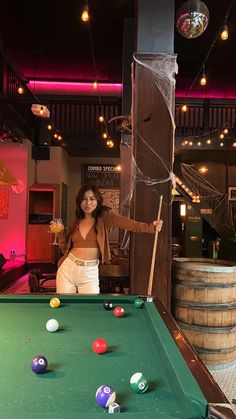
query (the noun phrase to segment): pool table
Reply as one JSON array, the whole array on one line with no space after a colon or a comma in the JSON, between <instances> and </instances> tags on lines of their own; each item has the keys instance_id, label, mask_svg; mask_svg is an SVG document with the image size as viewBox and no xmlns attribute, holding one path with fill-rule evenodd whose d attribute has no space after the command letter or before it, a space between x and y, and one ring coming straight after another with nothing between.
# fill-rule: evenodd
<instances>
[{"instance_id":1,"label":"pool table","mask_svg":"<svg viewBox=\"0 0 236 419\"><path fill-rule=\"evenodd\" d=\"M143 308L136 308L134 304L136 296L112 295L85 296L71 295L58 295L62 304L57 308L52 308L49 303L53 295L0 295L1 338L0 417L5 419L63 418L95 419L106 418L109 410L99 406L95 400L96 389L105 383L111 385L117 393L116 401L120 406L121 419L193 419L208 418L209 412L228 415L216 417L235 417L226 398L184 337L174 320L159 301L146 299ZM132 373L142 371L149 383L149 389L143 394L134 393L131 389L129 382ZM48 361L48 368L43 374L35 374L31 369L31 360L38 354L45 356ZM103 308L103 300L111 299L114 304L124 306L125 316L121 318L115 317L113 311L108 311ZM93 352L92 343L98 336L107 339L108 352L99 355ZM56 318L60 325L59 330L53 333L48 332L44 326L49 318Z\"/></svg>"}]
</instances>

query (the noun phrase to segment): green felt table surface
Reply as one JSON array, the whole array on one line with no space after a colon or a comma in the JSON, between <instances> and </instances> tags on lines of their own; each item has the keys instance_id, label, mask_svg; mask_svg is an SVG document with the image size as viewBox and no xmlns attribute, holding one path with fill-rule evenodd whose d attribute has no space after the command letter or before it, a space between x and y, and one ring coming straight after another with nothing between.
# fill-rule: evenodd
<instances>
[{"instance_id":1,"label":"green felt table surface","mask_svg":"<svg viewBox=\"0 0 236 419\"><path fill-rule=\"evenodd\" d=\"M0 418L79 418L98 419L107 417L109 409L104 409L96 404L95 395L97 388L104 384L112 385L117 395L116 401L121 407L120 419L148 419L159 418L200 419L206 416L207 402L167 329L153 302L146 302L142 309L134 307L135 296L59 296L62 304L58 309L50 307L49 302L52 296L42 295L12 296L0 295L1 346L0 369L1 373L0 384ZM137 394L131 391L129 381L132 374L141 371L149 381L149 389L143 394ZM40 354L48 359L48 370L42 374L34 374L31 369L31 362L34 356ZM103 310L104 299L112 299L115 305L123 305L126 315L122 318L116 318L112 311ZM99 337L106 339L108 344L108 352L101 355L95 354L92 349L92 342ZM46 321L53 317L59 321L60 327L56 333L50 333L45 329Z\"/></svg>"}]
</instances>

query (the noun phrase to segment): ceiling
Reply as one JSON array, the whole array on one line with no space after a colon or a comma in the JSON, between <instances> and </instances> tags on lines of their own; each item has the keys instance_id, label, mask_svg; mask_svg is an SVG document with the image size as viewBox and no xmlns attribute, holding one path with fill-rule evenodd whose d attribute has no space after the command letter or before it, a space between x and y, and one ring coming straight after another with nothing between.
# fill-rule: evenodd
<instances>
[{"instance_id":1,"label":"ceiling","mask_svg":"<svg viewBox=\"0 0 236 419\"><path fill-rule=\"evenodd\" d=\"M81 0L41 0L37 2L30 0L23 0L16 2L12 0L1 2L0 17L0 34L3 40L4 47L12 57L16 65L27 79L57 80L68 81L93 81L95 76L94 62L91 49L92 43L97 73L97 79L101 82L122 83L123 26L124 18L135 16L135 0L88 0L91 17L91 38L87 25L81 22L80 17L85 2ZM213 0L204 0L209 10L209 25L202 35L194 39L183 38L174 27L174 42L173 53L176 53L179 70L176 76L176 96L227 97L236 99L236 1L226 0L220 2ZM227 22L230 33L229 39L225 42L218 40L217 35L224 24L225 17L231 6ZM209 80L208 88L200 88L197 75L201 74L203 62L209 54L205 64L205 71ZM186 2L182 0L175 0L175 12Z\"/></svg>"}]
</instances>

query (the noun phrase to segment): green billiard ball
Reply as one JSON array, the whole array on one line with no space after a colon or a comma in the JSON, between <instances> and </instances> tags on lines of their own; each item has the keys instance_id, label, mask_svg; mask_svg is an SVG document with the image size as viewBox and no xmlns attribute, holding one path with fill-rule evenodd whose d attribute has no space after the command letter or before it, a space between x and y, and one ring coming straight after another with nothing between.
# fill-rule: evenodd
<instances>
[{"instance_id":1,"label":"green billiard ball","mask_svg":"<svg viewBox=\"0 0 236 419\"><path fill-rule=\"evenodd\" d=\"M130 385L132 390L136 393L144 393L148 388L148 384L147 380L144 375L140 372L136 372L138 373L133 374L130 379Z\"/></svg>"},{"instance_id":2,"label":"green billiard ball","mask_svg":"<svg viewBox=\"0 0 236 419\"><path fill-rule=\"evenodd\" d=\"M143 299L139 298L137 298L136 300L135 298L134 304L136 308L142 308L144 306L144 302Z\"/></svg>"}]
</instances>

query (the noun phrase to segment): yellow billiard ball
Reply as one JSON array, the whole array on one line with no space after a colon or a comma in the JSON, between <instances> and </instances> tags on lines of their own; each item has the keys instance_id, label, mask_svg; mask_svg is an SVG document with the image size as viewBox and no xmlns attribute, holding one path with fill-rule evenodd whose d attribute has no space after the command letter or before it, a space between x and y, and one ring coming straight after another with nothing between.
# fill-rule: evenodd
<instances>
[{"instance_id":1,"label":"yellow billiard ball","mask_svg":"<svg viewBox=\"0 0 236 419\"><path fill-rule=\"evenodd\" d=\"M55 297L53 297L50 301L50 306L54 308L58 308L60 306L60 302L59 298Z\"/></svg>"}]
</instances>

